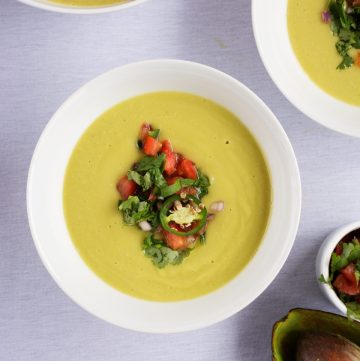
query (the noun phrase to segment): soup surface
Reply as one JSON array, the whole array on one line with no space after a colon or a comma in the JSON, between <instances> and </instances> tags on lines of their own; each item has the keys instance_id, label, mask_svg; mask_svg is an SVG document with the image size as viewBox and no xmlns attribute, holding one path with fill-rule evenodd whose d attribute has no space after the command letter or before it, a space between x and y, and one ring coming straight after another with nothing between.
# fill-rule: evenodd
<instances>
[{"instance_id":1,"label":"soup surface","mask_svg":"<svg viewBox=\"0 0 360 361\"><path fill-rule=\"evenodd\" d=\"M233 114L209 100L186 93L165 92L147 94L130 99L115 106L103 114L86 130L72 153L65 176L63 197L65 216L70 235L78 251L86 263L98 276L118 290L139 298L161 301L173 301L193 298L210 292L220 287L237 275L254 255L260 244L267 225L271 206L271 189L269 173L260 148L250 133ZM207 205L222 199L225 203L225 208L208 227L206 244L195 248L182 264L161 269L154 266L144 255L141 248L145 233L134 227L124 225L117 207L119 196L116 189L116 182L141 156L135 145L140 125L144 120L161 129L162 138L171 140L175 149L191 158L210 177L212 184L203 202Z\"/></svg>"},{"instance_id":2,"label":"soup surface","mask_svg":"<svg viewBox=\"0 0 360 361\"><path fill-rule=\"evenodd\" d=\"M345 70L340 70L336 69L337 65L341 62L341 57L336 53L335 45L337 38L333 36L329 25L322 22L321 17L321 13L327 8L328 0L288 0L288 27L290 39L295 53L304 70L314 82L326 92L339 99L351 104L360 106L360 67L354 66Z\"/></svg>"},{"instance_id":3,"label":"soup surface","mask_svg":"<svg viewBox=\"0 0 360 361\"><path fill-rule=\"evenodd\" d=\"M49 2L65 5L70 6L102 6L118 4L129 2L132 0L126 0L49 0Z\"/></svg>"}]
</instances>

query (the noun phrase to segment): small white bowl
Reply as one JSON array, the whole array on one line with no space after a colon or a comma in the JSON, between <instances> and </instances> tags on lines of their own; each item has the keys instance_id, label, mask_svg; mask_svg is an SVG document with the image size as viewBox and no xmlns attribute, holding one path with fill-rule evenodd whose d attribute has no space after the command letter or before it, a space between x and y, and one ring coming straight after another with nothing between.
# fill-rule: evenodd
<instances>
[{"instance_id":1,"label":"small white bowl","mask_svg":"<svg viewBox=\"0 0 360 361\"><path fill-rule=\"evenodd\" d=\"M333 252L337 244L348 234L355 230L360 229L360 220L343 226L338 228L332 232L326 237L321 246L318 252L316 260L316 275L318 280L322 274L327 281L329 275L329 267L331 259L331 255ZM318 281L320 288L324 294L331 302L342 314L346 315L347 311L345 304L340 300L336 293L330 285L322 283Z\"/></svg>"},{"instance_id":2,"label":"small white bowl","mask_svg":"<svg viewBox=\"0 0 360 361\"><path fill-rule=\"evenodd\" d=\"M83 6L69 6L61 4L57 4L50 1L44 0L17 0L23 3L31 6L45 10L56 12L64 13L77 14L96 14L103 13L112 12L135 6L148 0L129 0L123 3L119 4L104 6L93 6L89 7Z\"/></svg>"},{"instance_id":3,"label":"small white bowl","mask_svg":"<svg viewBox=\"0 0 360 361\"><path fill-rule=\"evenodd\" d=\"M292 48L288 34L287 21L287 8L288 0L252 0L252 21L254 34L259 53L266 69L274 82L290 102L309 117L321 124L336 131L349 135L360 137L360 107L354 106L341 101L328 94L315 84L307 75L302 68Z\"/></svg>"},{"instance_id":4,"label":"small white bowl","mask_svg":"<svg viewBox=\"0 0 360 361\"><path fill-rule=\"evenodd\" d=\"M224 319L241 310L257 298L274 279L287 259L297 232L301 208L301 184L296 160L290 143L278 120L261 100L240 82L222 72L200 64L175 60L154 60L127 65L108 72L89 82L69 98L54 115L41 136L34 153L29 172L27 191L27 208L31 232L40 257L48 270L58 284L74 301L93 314L107 321L126 328L150 332L175 332L195 329L209 325ZM131 297L116 290L96 276L86 265L77 252L67 230L62 203L63 180L68 161L74 147L83 133L98 116L115 104L137 95L158 91L170 91L189 92L217 102L239 117L256 139L261 147L270 169L273 199L269 224L260 246L253 258L238 276L221 288L202 297L180 302L151 302Z\"/></svg>"}]
</instances>

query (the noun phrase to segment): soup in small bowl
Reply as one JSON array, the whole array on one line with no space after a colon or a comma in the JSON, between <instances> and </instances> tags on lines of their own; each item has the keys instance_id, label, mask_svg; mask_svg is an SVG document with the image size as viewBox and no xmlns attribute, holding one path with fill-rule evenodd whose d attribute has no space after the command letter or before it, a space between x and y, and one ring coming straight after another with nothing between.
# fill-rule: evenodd
<instances>
[{"instance_id":1,"label":"soup in small bowl","mask_svg":"<svg viewBox=\"0 0 360 361\"><path fill-rule=\"evenodd\" d=\"M358 35L360 24L360 7L351 8L347 5L355 2L343 0L329 1L324 0L314 1L285 0L271 1L252 0L252 19L255 38L260 55L265 66L270 75L283 94L299 109L308 116L323 125L339 132L354 136L360 137L360 93L358 84L360 79L360 55ZM341 18L345 18L342 25Z\"/></svg>"},{"instance_id":2,"label":"soup in small bowl","mask_svg":"<svg viewBox=\"0 0 360 361\"><path fill-rule=\"evenodd\" d=\"M256 298L273 280L288 256L298 227L301 203L301 190L297 164L290 143L276 118L258 97L236 80L214 69L195 63L171 60L157 60L128 65L109 72L90 82L69 98L53 117L40 139L35 151L29 173L27 197L29 221L36 247L46 267L62 289L75 301L90 312L103 319L123 327L150 332L171 332L195 329L221 320L242 309Z\"/></svg>"}]
</instances>

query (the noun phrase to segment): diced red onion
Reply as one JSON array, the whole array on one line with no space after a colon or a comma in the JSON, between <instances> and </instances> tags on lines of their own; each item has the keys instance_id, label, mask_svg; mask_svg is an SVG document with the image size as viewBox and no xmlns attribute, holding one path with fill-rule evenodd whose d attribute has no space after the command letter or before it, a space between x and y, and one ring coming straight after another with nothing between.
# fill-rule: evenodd
<instances>
[{"instance_id":1,"label":"diced red onion","mask_svg":"<svg viewBox=\"0 0 360 361\"><path fill-rule=\"evenodd\" d=\"M210 212L207 216L207 221L210 221L214 219L215 218L215 214L211 213Z\"/></svg>"},{"instance_id":2,"label":"diced red onion","mask_svg":"<svg viewBox=\"0 0 360 361\"><path fill-rule=\"evenodd\" d=\"M323 22L325 23L329 23L331 18L330 13L330 12L326 10L327 11L323 11L321 15L322 19Z\"/></svg>"},{"instance_id":3,"label":"diced red onion","mask_svg":"<svg viewBox=\"0 0 360 361\"><path fill-rule=\"evenodd\" d=\"M224 202L222 201L218 201L213 203L210 205L210 210L213 211L218 212L223 211L224 207Z\"/></svg>"},{"instance_id":4,"label":"diced red onion","mask_svg":"<svg viewBox=\"0 0 360 361\"><path fill-rule=\"evenodd\" d=\"M195 244L196 238L196 237L192 235L191 235L187 237L187 246L191 246L194 242Z\"/></svg>"},{"instance_id":5,"label":"diced red onion","mask_svg":"<svg viewBox=\"0 0 360 361\"><path fill-rule=\"evenodd\" d=\"M139 222L139 224L138 224L141 229L141 230L146 231L146 232L151 231L152 228L149 222L145 221L141 221L143 222Z\"/></svg>"}]
</instances>

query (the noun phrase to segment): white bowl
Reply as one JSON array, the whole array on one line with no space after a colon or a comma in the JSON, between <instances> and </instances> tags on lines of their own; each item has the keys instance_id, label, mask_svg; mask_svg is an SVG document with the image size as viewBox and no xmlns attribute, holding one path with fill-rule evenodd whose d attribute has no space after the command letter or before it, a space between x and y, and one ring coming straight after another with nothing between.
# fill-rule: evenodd
<instances>
[{"instance_id":1,"label":"white bowl","mask_svg":"<svg viewBox=\"0 0 360 361\"><path fill-rule=\"evenodd\" d=\"M287 258L297 232L301 207L301 187L297 163L290 143L278 120L261 100L240 82L221 72L201 64L174 60L154 60L127 65L108 72L89 82L69 98L54 115L41 136L34 153L29 172L27 194L27 207L30 226L35 245L44 264L57 283L74 301L93 314L116 325L131 329L150 332L174 332L195 329L223 320L245 307L261 294L277 275ZM97 277L84 263L74 247L66 227L62 204L62 196L64 173L71 153L79 138L93 120L116 103L143 93L167 90L172 91L189 92L208 98L222 105L238 116L255 137L263 150L270 169L273 194L272 210L267 231L256 254L243 271L234 279L216 291L201 297L186 301L165 303L151 302L131 297L116 290Z\"/></svg>"},{"instance_id":2,"label":"white bowl","mask_svg":"<svg viewBox=\"0 0 360 361\"><path fill-rule=\"evenodd\" d=\"M342 238L351 232L355 230L360 229L360 221L354 222L338 228L328 235L323 242L318 252L316 260L316 275L318 280L322 274L326 280L329 276L329 266L331 259L331 255L334 250L336 246ZM340 300L336 293L330 285L322 283L318 281L320 288L324 294L330 301L342 314L346 315L347 311L345 304Z\"/></svg>"},{"instance_id":3,"label":"white bowl","mask_svg":"<svg viewBox=\"0 0 360 361\"><path fill-rule=\"evenodd\" d=\"M287 23L287 8L288 0L252 0L252 17L253 29L256 42L261 58L269 74L282 93L301 111L314 120L327 127L339 132L349 135L360 137L360 107L354 106L338 100L325 92L312 81L310 79L303 70L293 51L288 34Z\"/></svg>"},{"instance_id":4,"label":"white bowl","mask_svg":"<svg viewBox=\"0 0 360 361\"><path fill-rule=\"evenodd\" d=\"M94 6L90 7L80 6L69 6L61 4L57 4L47 0L17 0L25 4L45 10L63 13L80 14L94 14L111 12L124 9L130 7L137 5L148 0L129 0L121 4L110 5L106 6Z\"/></svg>"}]
</instances>

